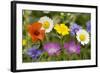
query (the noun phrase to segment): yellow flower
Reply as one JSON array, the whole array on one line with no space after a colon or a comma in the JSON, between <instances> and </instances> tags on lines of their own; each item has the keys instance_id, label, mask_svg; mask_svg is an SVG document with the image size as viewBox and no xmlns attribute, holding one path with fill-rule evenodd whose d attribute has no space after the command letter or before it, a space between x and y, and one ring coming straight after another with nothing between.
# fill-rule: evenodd
<instances>
[{"instance_id":1,"label":"yellow flower","mask_svg":"<svg viewBox=\"0 0 100 73\"><path fill-rule=\"evenodd\" d=\"M63 36L68 35L70 30L71 29L67 28L69 27L64 24L59 24L61 25L57 24L54 26L54 28L57 32Z\"/></svg>"},{"instance_id":2,"label":"yellow flower","mask_svg":"<svg viewBox=\"0 0 100 73\"><path fill-rule=\"evenodd\" d=\"M22 45L24 46L27 45L27 42L24 38L22 41Z\"/></svg>"}]
</instances>

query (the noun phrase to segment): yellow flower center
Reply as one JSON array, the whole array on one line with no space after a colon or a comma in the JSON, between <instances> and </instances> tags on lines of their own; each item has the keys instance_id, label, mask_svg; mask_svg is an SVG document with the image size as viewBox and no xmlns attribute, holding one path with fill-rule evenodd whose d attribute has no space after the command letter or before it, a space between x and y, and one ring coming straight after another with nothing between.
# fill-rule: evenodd
<instances>
[{"instance_id":1,"label":"yellow flower center","mask_svg":"<svg viewBox=\"0 0 100 73\"><path fill-rule=\"evenodd\" d=\"M50 23L47 21L45 21L43 25L44 28L47 29L50 27Z\"/></svg>"},{"instance_id":2,"label":"yellow flower center","mask_svg":"<svg viewBox=\"0 0 100 73\"><path fill-rule=\"evenodd\" d=\"M85 41L86 38L84 34L81 34L79 37L81 41Z\"/></svg>"}]
</instances>

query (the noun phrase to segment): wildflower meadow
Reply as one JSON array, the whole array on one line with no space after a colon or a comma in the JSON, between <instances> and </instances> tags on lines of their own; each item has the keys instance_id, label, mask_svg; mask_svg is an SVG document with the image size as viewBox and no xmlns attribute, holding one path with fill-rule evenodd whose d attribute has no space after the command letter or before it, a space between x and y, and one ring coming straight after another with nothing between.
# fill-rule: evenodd
<instances>
[{"instance_id":1,"label":"wildflower meadow","mask_svg":"<svg viewBox=\"0 0 100 73\"><path fill-rule=\"evenodd\" d=\"M60 61L65 61L80 60L84 60L91 59L91 14L89 13L70 12L66 12L50 11L43 11L27 10L23 10L22 17L22 32L22 61L27 63L30 62L43 62Z\"/></svg>"}]
</instances>

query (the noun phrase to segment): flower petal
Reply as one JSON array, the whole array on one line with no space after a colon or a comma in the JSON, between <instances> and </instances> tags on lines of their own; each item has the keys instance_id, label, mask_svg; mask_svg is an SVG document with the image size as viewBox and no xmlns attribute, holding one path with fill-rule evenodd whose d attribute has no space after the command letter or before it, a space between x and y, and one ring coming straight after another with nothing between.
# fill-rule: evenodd
<instances>
[{"instance_id":1,"label":"flower petal","mask_svg":"<svg viewBox=\"0 0 100 73\"><path fill-rule=\"evenodd\" d=\"M38 39L43 40L45 36L44 32L45 34L45 30L40 30L40 35L37 36Z\"/></svg>"},{"instance_id":2,"label":"flower petal","mask_svg":"<svg viewBox=\"0 0 100 73\"><path fill-rule=\"evenodd\" d=\"M32 24L32 28L35 30L40 30L42 26L42 24L38 22L36 22Z\"/></svg>"}]
</instances>

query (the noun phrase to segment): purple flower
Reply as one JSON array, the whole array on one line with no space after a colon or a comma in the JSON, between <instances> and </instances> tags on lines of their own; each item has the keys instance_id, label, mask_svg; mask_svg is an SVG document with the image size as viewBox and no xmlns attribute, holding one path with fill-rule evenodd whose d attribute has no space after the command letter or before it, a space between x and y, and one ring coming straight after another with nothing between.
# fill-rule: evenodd
<instances>
[{"instance_id":1,"label":"purple flower","mask_svg":"<svg viewBox=\"0 0 100 73\"><path fill-rule=\"evenodd\" d=\"M82 30L82 27L75 23L74 24L70 26L71 35L74 36L78 30L79 31L81 28Z\"/></svg>"},{"instance_id":2,"label":"purple flower","mask_svg":"<svg viewBox=\"0 0 100 73\"><path fill-rule=\"evenodd\" d=\"M64 44L64 47L69 54L76 53L76 54L80 54L80 44L76 44L74 41L70 41L70 42Z\"/></svg>"},{"instance_id":3,"label":"purple flower","mask_svg":"<svg viewBox=\"0 0 100 73\"><path fill-rule=\"evenodd\" d=\"M43 45L45 51L50 55L59 55L61 47L60 46L58 43L50 42L45 44L44 43L44 47Z\"/></svg>"},{"instance_id":4,"label":"purple flower","mask_svg":"<svg viewBox=\"0 0 100 73\"><path fill-rule=\"evenodd\" d=\"M86 24L87 30L89 32L91 32L91 22L89 20Z\"/></svg>"},{"instance_id":5,"label":"purple flower","mask_svg":"<svg viewBox=\"0 0 100 73\"><path fill-rule=\"evenodd\" d=\"M42 51L37 49L34 47L29 49L28 48L27 54L34 59L37 59L42 53Z\"/></svg>"}]
</instances>

